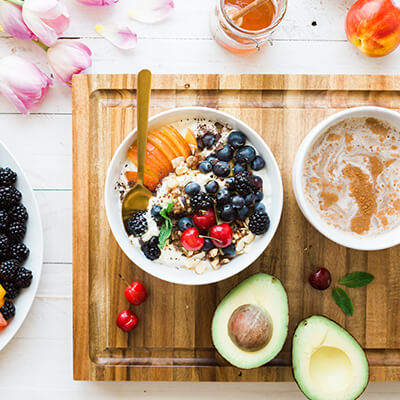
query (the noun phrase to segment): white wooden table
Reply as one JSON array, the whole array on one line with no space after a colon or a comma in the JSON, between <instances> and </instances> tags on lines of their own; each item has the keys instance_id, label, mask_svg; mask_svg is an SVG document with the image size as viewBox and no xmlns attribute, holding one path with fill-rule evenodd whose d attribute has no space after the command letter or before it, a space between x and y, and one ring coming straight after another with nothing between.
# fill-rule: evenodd
<instances>
[{"instance_id":1,"label":"white wooden table","mask_svg":"<svg viewBox=\"0 0 400 400\"><path fill-rule=\"evenodd\" d=\"M15 338L0 354L0 397L6 399L75 399L161 399L207 399L211 398L228 399L304 399L294 384L266 384L106 383L72 382L72 284L71 173L72 169L71 128L71 96L70 89L55 85L40 108L29 116L23 116L0 97L0 139L6 143L23 166L35 190L41 209L45 238L44 269L38 293L30 314ZM381 59L369 59L363 56L346 41L343 27L346 11L354 0L289 0L289 9L284 22L273 36L272 45L260 53L246 56L238 56L227 53L212 40L208 28L209 13L214 0L175 0L176 9L170 20L154 25L135 24L139 35L139 46L133 51L125 52L117 49L98 36L94 29L95 23L122 22L127 21L127 11L132 0L121 0L118 5L101 9L82 6L73 0L65 0L73 20L65 37L80 38L93 50L93 66L91 73L137 73L140 68L148 67L155 73L353 73L391 74L400 73L400 51ZM45 53L33 44L18 41L4 35L0 39L0 57L12 53L24 56L38 63L47 72ZM400 399L400 384L371 384L363 398L368 399Z\"/></svg>"}]
</instances>

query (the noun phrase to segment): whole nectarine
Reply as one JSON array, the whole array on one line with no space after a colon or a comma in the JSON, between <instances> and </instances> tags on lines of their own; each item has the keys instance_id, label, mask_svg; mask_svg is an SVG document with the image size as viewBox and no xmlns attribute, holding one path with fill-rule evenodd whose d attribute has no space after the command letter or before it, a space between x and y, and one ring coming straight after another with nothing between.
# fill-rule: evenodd
<instances>
[{"instance_id":1,"label":"whole nectarine","mask_svg":"<svg viewBox=\"0 0 400 400\"><path fill-rule=\"evenodd\" d=\"M370 57L379 57L387 55L396 49L400 43L400 8L395 5L392 0L358 0L350 9L347 15L345 27L348 40L360 50L364 54Z\"/></svg>"}]
</instances>

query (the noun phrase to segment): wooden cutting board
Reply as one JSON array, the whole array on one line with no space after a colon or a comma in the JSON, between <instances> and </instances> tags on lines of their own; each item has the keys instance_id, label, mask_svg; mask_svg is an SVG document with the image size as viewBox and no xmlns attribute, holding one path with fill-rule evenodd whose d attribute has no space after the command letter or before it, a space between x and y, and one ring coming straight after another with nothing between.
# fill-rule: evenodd
<instances>
[{"instance_id":1,"label":"wooden cutting board","mask_svg":"<svg viewBox=\"0 0 400 400\"><path fill-rule=\"evenodd\" d=\"M78 380L189 381L286 381L292 379L290 361L291 336L297 323L303 318L312 314L324 314L346 327L366 349L371 367L371 380L376 381L400 381L400 246L389 250L369 253L346 249L326 239L307 222L298 208L291 188L291 169L295 153L303 138L314 125L329 115L349 107L365 105L377 105L400 110L400 77L385 76L207 75L158 75L153 78L151 114L180 106L206 106L220 109L239 117L257 131L271 148L280 166L285 190L283 215L278 232L265 253L252 265L240 274L218 284L199 287L188 287L167 283L147 275L129 261L119 248L112 236L105 216L103 192L107 167L116 148L135 126L135 93L136 77L132 75L77 75L73 81L73 302L74 378ZM244 279L258 271L264 271L281 279L288 293L290 308L290 326L288 339L282 352L273 362L262 368L246 371L229 366L218 356L212 345L210 334L211 319L216 306L228 291ZM312 244L315 262L331 270L334 283L351 270L365 270L377 276L375 282L366 288L348 290L355 307L354 316L346 318L334 303L330 291L320 292L312 289L306 282L311 269L302 249ZM129 281L139 280L149 289L149 299L137 309L141 324L129 335L116 328L115 322L118 312L127 307L118 273L125 275Z\"/></svg>"}]
</instances>

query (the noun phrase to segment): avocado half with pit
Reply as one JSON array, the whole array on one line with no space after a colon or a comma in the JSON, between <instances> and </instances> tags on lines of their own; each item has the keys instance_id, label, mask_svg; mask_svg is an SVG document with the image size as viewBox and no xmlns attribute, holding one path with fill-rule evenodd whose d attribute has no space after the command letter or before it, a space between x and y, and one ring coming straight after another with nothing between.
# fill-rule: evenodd
<instances>
[{"instance_id":1,"label":"avocado half with pit","mask_svg":"<svg viewBox=\"0 0 400 400\"><path fill-rule=\"evenodd\" d=\"M288 304L286 292L280 281L274 277L263 273L259 273L245 280L235 288L224 298L215 311L212 323L212 338L215 347L224 358L233 365L239 368L246 369L256 368L272 360L281 350L286 340L288 329Z\"/></svg>"},{"instance_id":2,"label":"avocado half with pit","mask_svg":"<svg viewBox=\"0 0 400 400\"><path fill-rule=\"evenodd\" d=\"M313 316L300 322L293 337L292 359L294 378L302 391L310 400L353 400L359 397L365 389L369 380L369 369L366 355L357 341L344 329L330 319L320 316Z\"/></svg>"}]
</instances>

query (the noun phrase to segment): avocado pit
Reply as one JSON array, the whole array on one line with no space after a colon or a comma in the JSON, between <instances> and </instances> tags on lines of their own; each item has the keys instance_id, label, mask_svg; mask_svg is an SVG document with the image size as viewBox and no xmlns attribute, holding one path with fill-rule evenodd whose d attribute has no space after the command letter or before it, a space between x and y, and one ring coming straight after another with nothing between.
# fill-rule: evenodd
<instances>
[{"instance_id":1,"label":"avocado pit","mask_svg":"<svg viewBox=\"0 0 400 400\"><path fill-rule=\"evenodd\" d=\"M252 352L257 351L265 347L269 342L272 336L273 329L273 325L271 317L268 312L256 305L250 304L246 304L238 307L232 314L228 323L228 333L232 341L241 349L245 351Z\"/></svg>"}]
</instances>

